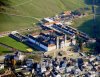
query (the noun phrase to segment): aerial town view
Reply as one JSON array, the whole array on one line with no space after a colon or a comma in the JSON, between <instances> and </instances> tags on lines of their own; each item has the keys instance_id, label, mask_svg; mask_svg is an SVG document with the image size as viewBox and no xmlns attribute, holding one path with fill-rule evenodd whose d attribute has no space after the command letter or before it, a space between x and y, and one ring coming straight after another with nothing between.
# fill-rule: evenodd
<instances>
[{"instance_id":1,"label":"aerial town view","mask_svg":"<svg viewBox=\"0 0 100 77\"><path fill-rule=\"evenodd\" d=\"M0 77L100 77L100 0L0 0Z\"/></svg>"}]
</instances>

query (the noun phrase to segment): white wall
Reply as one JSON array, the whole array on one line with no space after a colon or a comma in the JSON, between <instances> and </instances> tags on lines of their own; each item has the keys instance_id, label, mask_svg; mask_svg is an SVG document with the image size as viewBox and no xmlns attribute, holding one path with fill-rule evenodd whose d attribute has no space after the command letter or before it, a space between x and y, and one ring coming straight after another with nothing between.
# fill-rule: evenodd
<instances>
[{"instance_id":1,"label":"white wall","mask_svg":"<svg viewBox=\"0 0 100 77\"><path fill-rule=\"evenodd\" d=\"M65 46L70 46L71 42L67 42L66 41Z\"/></svg>"},{"instance_id":2,"label":"white wall","mask_svg":"<svg viewBox=\"0 0 100 77\"><path fill-rule=\"evenodd\" d=\"M61 47L62 49L65 45L65 42L63 40L61 43Z\"/></svg>"},{"instance_id":3,"label":"white wall","mask_svg":"<svg viewBox=\"0 0 100 77\"><path fill-rule=\"evenodd\" d=\"M39 46L47 51L48 51L48 47L42 44L39 45Z\"/></svg>"},{"instance_id":4,"label":"white wall","mask_svg":"<svg viewBox=\"0 0 100 77\"><path fill-rule=\"evenodd\" d=\"M44 48L46 51L50 51L56 49L56 45L47 47L48 46L44 46L43 44L40 44L40 47Z\"/></svg>"},{"instance_id":5,"label":"white wall","mask_svg":"<svg viewBox=\"0 0 100 77\"><path fill-rule=\"evenodd\" d=\"M72 41L73 45L76 45L76 40L74 40Z\"/></svg>"},{"instance_id":6,"label":"white wall","mask_svg":"<svg viewBox=\"0 0 100 77\"><path fill-rule=\"evenodd\" d=\"M70 46L71 44L71 42L67 42L66 41L65 46ZM73 40L72 43L74 45L76 45L76 40Z\"/></svg>"},{"instance_id":7,"label":"white wall","mask_svg":"<svg viewBox=\"0 0 100 77\"><path fill-rule=\"evenodd\" d=\"M0 70L4 69L4 64L0 64Z\"/></svg>"},{"instance_id":8,"label":"white wall","mask_svg":"<svg viewBox=\"0 0 100 77\"><path fill-rule=\"evenodd\" d=\"M28 38L28 40L33 42L34 44L35 42L36 41L30 38Z\"/></svg>"},{"instance_id":9,"label":"white wall","mask_svg":"<svg viewBox=\"0 0 100 77\"><path fill-rule=\"evenodd\" d=\"M34 40L29 38L29 40L36 44L47 51L55 50L56 49L56 45L47 47L48 46L46 46L42 44L38 44L40 43ZM66 46L70 46L71 44L71 42L68 42L67 39L65 45L63 41L61 44L61 47ZM72 41L73 45L76 45L76 40L74 40Z\"/></svg>"},{"instance_id":10,"label":"white wall","mask_svg":"<svg viewBox=\"0 0 100 77\"><path fill-rule=\"evenodd\" d=\"M48 47L48 51L55 50L56 49L56 45Z\"/></svg>"},{"instance_id":11,"label":"white wall","mask_svg":"<svg viewBox=\"0 0 100 77\"><path fill-rule=\"evenodd\" d=\"M29 40L36 44L47 51L50 51L56 49L56 45L47 47L47 46L44 45L40 43L39 45L39 42L36 41L30 38L29 39Z\"/></svg>"}]
</instances>

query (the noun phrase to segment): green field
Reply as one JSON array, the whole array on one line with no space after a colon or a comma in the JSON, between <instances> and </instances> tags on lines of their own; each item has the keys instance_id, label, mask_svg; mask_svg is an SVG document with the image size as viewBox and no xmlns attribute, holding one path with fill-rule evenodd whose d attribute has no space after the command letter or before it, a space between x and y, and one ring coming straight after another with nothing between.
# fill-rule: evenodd
<instances>
[{"instance_id":1,"label":"green field","mask_svg":"<svg viewBox=\"0 0 100 77\"><path fill-rule=\"evenodd\" d=\"M1 46L0 47L0 55L3 53L11 53L13 51L8 50L8 49Z\"/></svg>"},{"instance_id":2,"label":"green field","mask_svg":"<svg viewBox=\"0 0 100 77\"><path fill-rule=\"evenodd\" d=\"M18 42L15 40L9 37L2 37L1 39L0 37L0 42L6 44L7 45L15 48L23 51L28 51L26 49L30 48L24 44L20 42ZM2 48L1 50L3 51Z\"/></svg>"},{"instance_id":3,"label":"green field","mask_svg":"<svg viewBox=\"0 0 100 77\"><path fill-rule=\"evenodd\" d=\"M65 10L72 10L77 9L82 7L86 7L86 5L83 0L73 0L75 1L71 0L44 0L46 1L42 0L9 0L11 1L10 4L10 8L4 8L7 10L3 13L5 14L1 14L0 12L0 32L7 31L9 31L23 28L28 27L32 27L34 22L37 22L37 19L36 18L50 17L62 12ZM35 19L31 17L36 17ZM21 16L16 16L16 15L20 15ZM15 15L12 15L13 14Z\"/></svg>"},{"instance_id":4,"label":"green field","mask_svg":"<svg viewBox=\"0 0 100 77\"><path fill-rule=\"evenodd\" d=\"M75 19L73 22L72 28L73 27L74 27L81 31L86 33L90 36L93 37L94 36L93 29L93 24L94 26L93 21L93 15L89 15L89 16L81 18ZM96 16L96 24L97 30L98 32L97 37L100 38L100 25L99 27L100 23L100 16Z\"/></svg>"},{"instance_id":5,"label":"green field","mask_svg":"<svg viewBox=\"0 0 100 77\"><path fill-rule=\"evenodd\" d=\"M85 4L84 0L10 0L10 7L5 7L6 10L2 13L0 11L0 32L7 31L17 30L29 27L34 27L34 23L38 22L38 18L39 19L46 17L51 17L62 12L66 10L73 10L84 7L88 7L92 6L90 5ZM73 25L72 26L88 34L92 37L93 35L92 30L93 32L93 24L92 19L93 19L92 15L90 16L89 16L82 18L76 19L73 21ZM0 42L1 42L8 45L20 50L25 51L29 48L29 47L25 45L22 43L18 42L13 39L9 37L2 37L4 38L0 38ZM100 16L97 16L97 23L96 23L98 30L98 37L100 37L100 25L99 27L100 20ZM0 47L0 52L2 52L9 51L9 50L2 47ZM99 11L99 7L97 10Z\"/></svg>"}]
</instances>

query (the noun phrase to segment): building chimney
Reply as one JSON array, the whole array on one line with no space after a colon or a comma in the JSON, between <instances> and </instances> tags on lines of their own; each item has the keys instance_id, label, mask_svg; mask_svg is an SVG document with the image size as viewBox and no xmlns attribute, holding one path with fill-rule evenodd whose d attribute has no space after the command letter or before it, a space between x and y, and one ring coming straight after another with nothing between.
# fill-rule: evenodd
<instances>
[{"instance_id":1,"label":"building chimney","mask_svg":"<svg viewBox=\"0 0 100 77\"><path fill-rule=\"evenodd\" d=\"M59 49L59 37L57 37L56 40L56 49Z\"/></svg>"},{"instance_id":2,"label":"building chimney","mask_svg":"<svg viewBox=\"0 0 100 77\"><path fill-rule=\"evenodd\" d=\"M65 33L64 38L64 42L66 45L66 41L67 37Z\"/></svg>"}]
</instances>

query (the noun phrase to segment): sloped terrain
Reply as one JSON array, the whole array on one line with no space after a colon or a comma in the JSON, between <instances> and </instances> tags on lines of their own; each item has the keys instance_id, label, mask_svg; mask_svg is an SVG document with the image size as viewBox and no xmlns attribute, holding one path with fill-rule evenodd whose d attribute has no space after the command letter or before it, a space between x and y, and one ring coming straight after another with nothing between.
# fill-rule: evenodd
<instances>
[{"instance_id":1,"label":"sloped terrain","mask_svg":"<svg viewBox=\"0 0 100 77\"><path fill-rule=\"evenodd\" d=\"M5 31L14 30L27 27L33 26L34 22L37 22L38 21L37 18L41 18L51 16L53 16L59 13L60 13L65 10L73 10L79 8L84 7L87 5L84 2L84 0L73 0L75 1L71 0L10 0L10 7L8 8L4 8L7 10L3 12L5 13L0 13L0 32Z\"/></svg>"}]
</instances>

